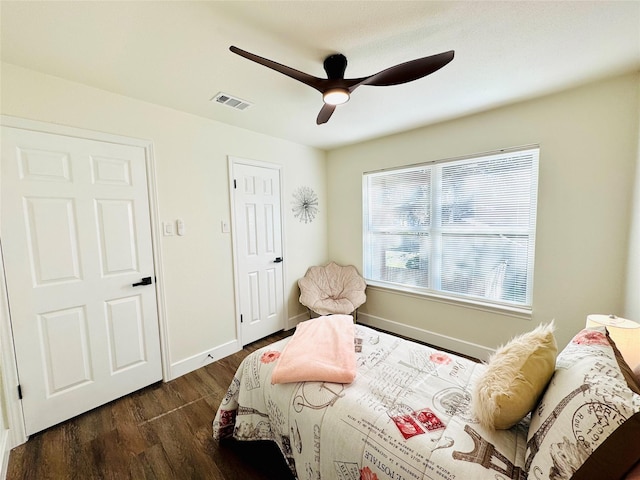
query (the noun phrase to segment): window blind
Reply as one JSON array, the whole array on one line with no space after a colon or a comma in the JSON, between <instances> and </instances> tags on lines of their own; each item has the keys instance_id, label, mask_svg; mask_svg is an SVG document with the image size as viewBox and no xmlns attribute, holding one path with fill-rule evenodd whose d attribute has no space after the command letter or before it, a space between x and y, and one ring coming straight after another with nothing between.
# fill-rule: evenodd
<instances>
[{"instance_id":1,"label":"window blind","mask_svg":"<svg viewBox=\"0 0 640 480\"><path fill-rule=\"evenodd\" d=\"M370 283L427 293L431 292L492 303L531 307L532 295L539 148L521 149L365 174L363 185L363 207L364 275Z\"/></svg>"}]
</instances>

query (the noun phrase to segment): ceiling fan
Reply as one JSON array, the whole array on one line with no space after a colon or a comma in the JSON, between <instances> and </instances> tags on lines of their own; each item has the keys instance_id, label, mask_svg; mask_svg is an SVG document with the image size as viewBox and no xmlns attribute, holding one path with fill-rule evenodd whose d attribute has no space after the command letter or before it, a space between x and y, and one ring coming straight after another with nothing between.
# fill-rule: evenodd
<instances>
[{"instance_id":1,"label":"ceiling fan","mask_svg":"<svg viewBox=\"0 0 640 480\"><path fill-rule=\"evenodd\" d=\"M346 56L339 54L334 54L327 57L323 64L327 79L319 78L243 50L231 45L230 51L255 62L277 71L322 92L324 104L320 111L316 121L318 125L326 123L333 113L337 106L348 101L351 93L358 87L362 85L381 86L389 86L405 83L419 79L436 71L448 64L454 57L454 50L413 60L393 66L370 76L351 79L344 78L347 62Z\"/></svg>"}]
</instances>

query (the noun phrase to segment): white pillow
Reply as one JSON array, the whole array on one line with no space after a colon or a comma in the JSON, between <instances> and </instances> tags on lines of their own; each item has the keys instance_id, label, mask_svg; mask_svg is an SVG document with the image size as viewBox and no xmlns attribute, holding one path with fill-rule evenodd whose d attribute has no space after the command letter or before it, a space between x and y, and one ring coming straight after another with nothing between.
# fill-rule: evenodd
<instances>
[{"instance_id":1,"label":"white pillow","mask_svg":"<svg viewBox=\"0 0 640 480\"><path fill-rule=\"evenodd\" d=\"M630 469L640 461L640 396L629 388L608 339L604 327L592 327L579 332L557 357L555 373L538 406L532 414L527 439L525 469L530 478L570 478L574 480L617 480L623 478Z\"/></svg>"}]
</instances>

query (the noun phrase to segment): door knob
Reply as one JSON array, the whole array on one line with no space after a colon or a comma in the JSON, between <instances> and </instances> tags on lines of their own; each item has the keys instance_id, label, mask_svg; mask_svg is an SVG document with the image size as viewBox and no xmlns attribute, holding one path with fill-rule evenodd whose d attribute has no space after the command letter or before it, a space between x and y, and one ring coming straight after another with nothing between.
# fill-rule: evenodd
<instances>
[{"instance_id":1,"label":"door knob","mask_svg":"<svg viewBox=\"0 0 640 480\"><path fill-rule=\"evenodd\" d=\"M275 258L274 263L280 263L284 260L283 259L282 257L276 257L276 260Z\"/></svg>"},{"instance_id":2,"label":"door knob","mask_svg":"<svg viewBox=\"0 0 640 480\"><path fill-rule=\"evenodd\" d=\"M135 287L139 286L148 285L152 284L152 280L151 277L143 277L141 281L137 283L133 283L132 286Z\"/></svg>"}]
</instances>

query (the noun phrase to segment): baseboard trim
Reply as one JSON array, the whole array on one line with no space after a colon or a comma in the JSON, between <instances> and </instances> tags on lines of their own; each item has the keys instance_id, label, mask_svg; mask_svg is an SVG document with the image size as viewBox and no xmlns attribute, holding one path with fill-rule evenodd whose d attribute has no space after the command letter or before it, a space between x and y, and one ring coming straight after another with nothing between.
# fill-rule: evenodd
<instances>
[{"instance_id":1,"label":"baseboard trim","mask_svg":"<svg viewBox=\"0 0 640 480\"><path fill-rule=\"evenodd\" d=\"M365 313L359 312L357 322L366 325L378 328L393 333L415 339L437 347L456 352L485 361L493 354L495 350L484 346L462 340L404 324Z\"/></svg>"},{"instance_id":2,"label":"baseboard trim","mask_svg":"<svg viewBox=\"0 0 640 480\"><path fill-rule=\"evenodd\" d=\"M5 480L8 472L8 465L10 453L9 438L9 429L4 429L0 434L0 478Z\"/></svg>"},{"instance_id":3,"label":"baseboard trim","mask_svg":"<svg viewBox=\"0 0 640 480\"><path fill-rule=\"evenodd\" d=\"M225 357L242 350L239 340L235 339L212 349L207 350L183 360L171 364L170 369L170 380L172 380L204 366L219 360Z\"/></svg>"},{"instance_id":4,"label":"baseboard trim","mask_svg":"<svg viewBox=\"0 0 640 480\"><path fill-rule=\"evenodd\" d=\"M185 359L181 360L170 365L169 377L167 381L172 380L204 366L214 362L239 351L243 349L239 340L233 340L216 347L202 352ZM308 319L308 313L304 312L287 319L284 330L289 330L296 327L298 323Z\"/></svg>"},{"instance_id":5,"label":"baseboard trim","mask_svg":"<svg viewBox=\"0 0 640 480\"><path fill-rule=\"evenodd\" d=\"M304 312L289 318L286 323L285 330L289 330L296 327L298 323L302 321L310 319L309 318L309 314L306 312Z\"/></svg>"}]
</instances>

